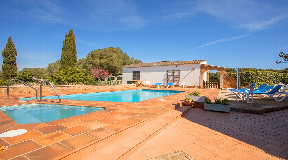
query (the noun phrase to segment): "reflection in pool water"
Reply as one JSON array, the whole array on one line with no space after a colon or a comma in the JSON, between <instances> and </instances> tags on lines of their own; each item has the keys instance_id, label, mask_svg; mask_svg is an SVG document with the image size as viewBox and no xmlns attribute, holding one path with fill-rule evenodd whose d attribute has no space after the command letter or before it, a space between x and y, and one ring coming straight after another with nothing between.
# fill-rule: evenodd
<instances>
[{"instance_id":1,"label":"reflection in pool water","mask_svg":"<svg viewBox=\"0 0 288 160\"><path fill-rule=\"evenodd\" d=\"M41 123L70 117L98 111L104 110L105 108L101 107L97 107L75 106L66 105L44 104L24 104L22 105L8 106L0 107L0 111L4 112L7 115L19 124Z\"/></svg>"}]
</instances>

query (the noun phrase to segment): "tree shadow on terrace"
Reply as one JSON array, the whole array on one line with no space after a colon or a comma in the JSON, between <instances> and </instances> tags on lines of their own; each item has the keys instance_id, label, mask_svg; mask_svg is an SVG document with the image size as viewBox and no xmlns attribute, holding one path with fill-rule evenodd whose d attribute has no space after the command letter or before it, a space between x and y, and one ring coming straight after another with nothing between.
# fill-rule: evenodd
<instances>
[{"instance_id":1,"label":"tree shadow on terrace","mask_svg":"<svg viewBox=\"0 0 288 160\"><path fill-rule=\"evenodd\" d=\"M182 117L190 121L209 128L212 132L214 130L238 140L259 148L267 153L281 158L288 159L288 109L280 111L272 112L260 115L255 114L235 112L225 113L208 111L198 108L193 108Z\"/></svg>"}]
</instances>

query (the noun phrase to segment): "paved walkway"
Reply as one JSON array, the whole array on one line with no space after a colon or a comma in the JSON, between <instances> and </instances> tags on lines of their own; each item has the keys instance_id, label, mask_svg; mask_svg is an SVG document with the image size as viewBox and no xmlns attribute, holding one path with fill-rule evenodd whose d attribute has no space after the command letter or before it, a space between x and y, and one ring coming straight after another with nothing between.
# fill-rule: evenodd
<instances>
[{"instance_id":1,"label":"paved walkway","mask_svg":"<svg viewBox=\"0 0 288 160\"><path fill-rule=\"evenodd\" d=\"M192 108L191 110L169 127L148 142L132 155L128 158L129 160L138 159L148 159L175 152L181 150L198 160L206 159L213 160L219 159L224 160L231 159L235 160L239 159L264 160L270 160L282 158L287 160L288 156L288 110L284 110L261 115L235 112L225 113L207 111L197 108Z\"/></svg>"}]
</instances>

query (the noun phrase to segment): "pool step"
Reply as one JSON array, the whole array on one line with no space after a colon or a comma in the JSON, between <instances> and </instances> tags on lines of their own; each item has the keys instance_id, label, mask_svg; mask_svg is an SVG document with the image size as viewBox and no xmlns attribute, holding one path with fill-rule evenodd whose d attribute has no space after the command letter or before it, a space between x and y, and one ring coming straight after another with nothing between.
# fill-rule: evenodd
<instances>
[{"instance_id":1,"label":"pool step","mask_svg":"<svg viewBox=\"0 0 288 160\"><path fill-rule=\"evenodd\" d=\"M73 151L61 156L57 159L69 160L70 159L80 159L85 156L108 145L109 145L116 140L145 125L153 121L171 111L174 111L175 108L179 108L180 104L172 105L172 103L167 104L146 112L143 114L148 113L152 113L147 115L155 114L153 116L149 116L145 119L144 119L137 123L128 127L107 135L107 136L104 137L88 144L87 144L81 148Z\"/></svg>"},{"instance_id":2,"label":"pool step","mask_svg":"<svg viewBox=\"0 0 288 160\"><path fill-rule=\"evenodd\" d=\"M182 106L184 107L179 107L174 110L170 110L167 112L163 114L156 119L132 131L113 141L109 144L93 152L91 152L81 159L85 160L94 159L126 159L136 151L143 145L174 122L184 114L192 107L190 106Z\"/></svg>"}]
</instances>

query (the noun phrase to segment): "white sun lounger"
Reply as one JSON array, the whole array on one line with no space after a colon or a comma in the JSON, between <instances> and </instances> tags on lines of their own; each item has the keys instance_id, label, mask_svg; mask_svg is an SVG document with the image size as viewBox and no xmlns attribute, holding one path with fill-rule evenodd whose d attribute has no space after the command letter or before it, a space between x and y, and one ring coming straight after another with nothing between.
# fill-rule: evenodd
<instances>
[{"instance_id":1,"label":"white sun lounger","mask_svg":"<svg viewBox=\"0 0 288 160\"><path fill-rule=\"evenodd\" d=\"M279 91L283 85L279 85L275 87L270 91L266 92L253 91L253 87L252 89L251 87L249 92L242 93L245 94L247 97L247 103L250 103L252 102L250 102L249 101L249 95L252 95L252 101L253 104L253 94L258 94L265 95L269 96L269 97L274 99L275 101L280 102L288 96L288 92L284 91L285 92L279 92ZM283 97L279 97L282 95L284 95Z\"/></svg>"}]
</instances>

